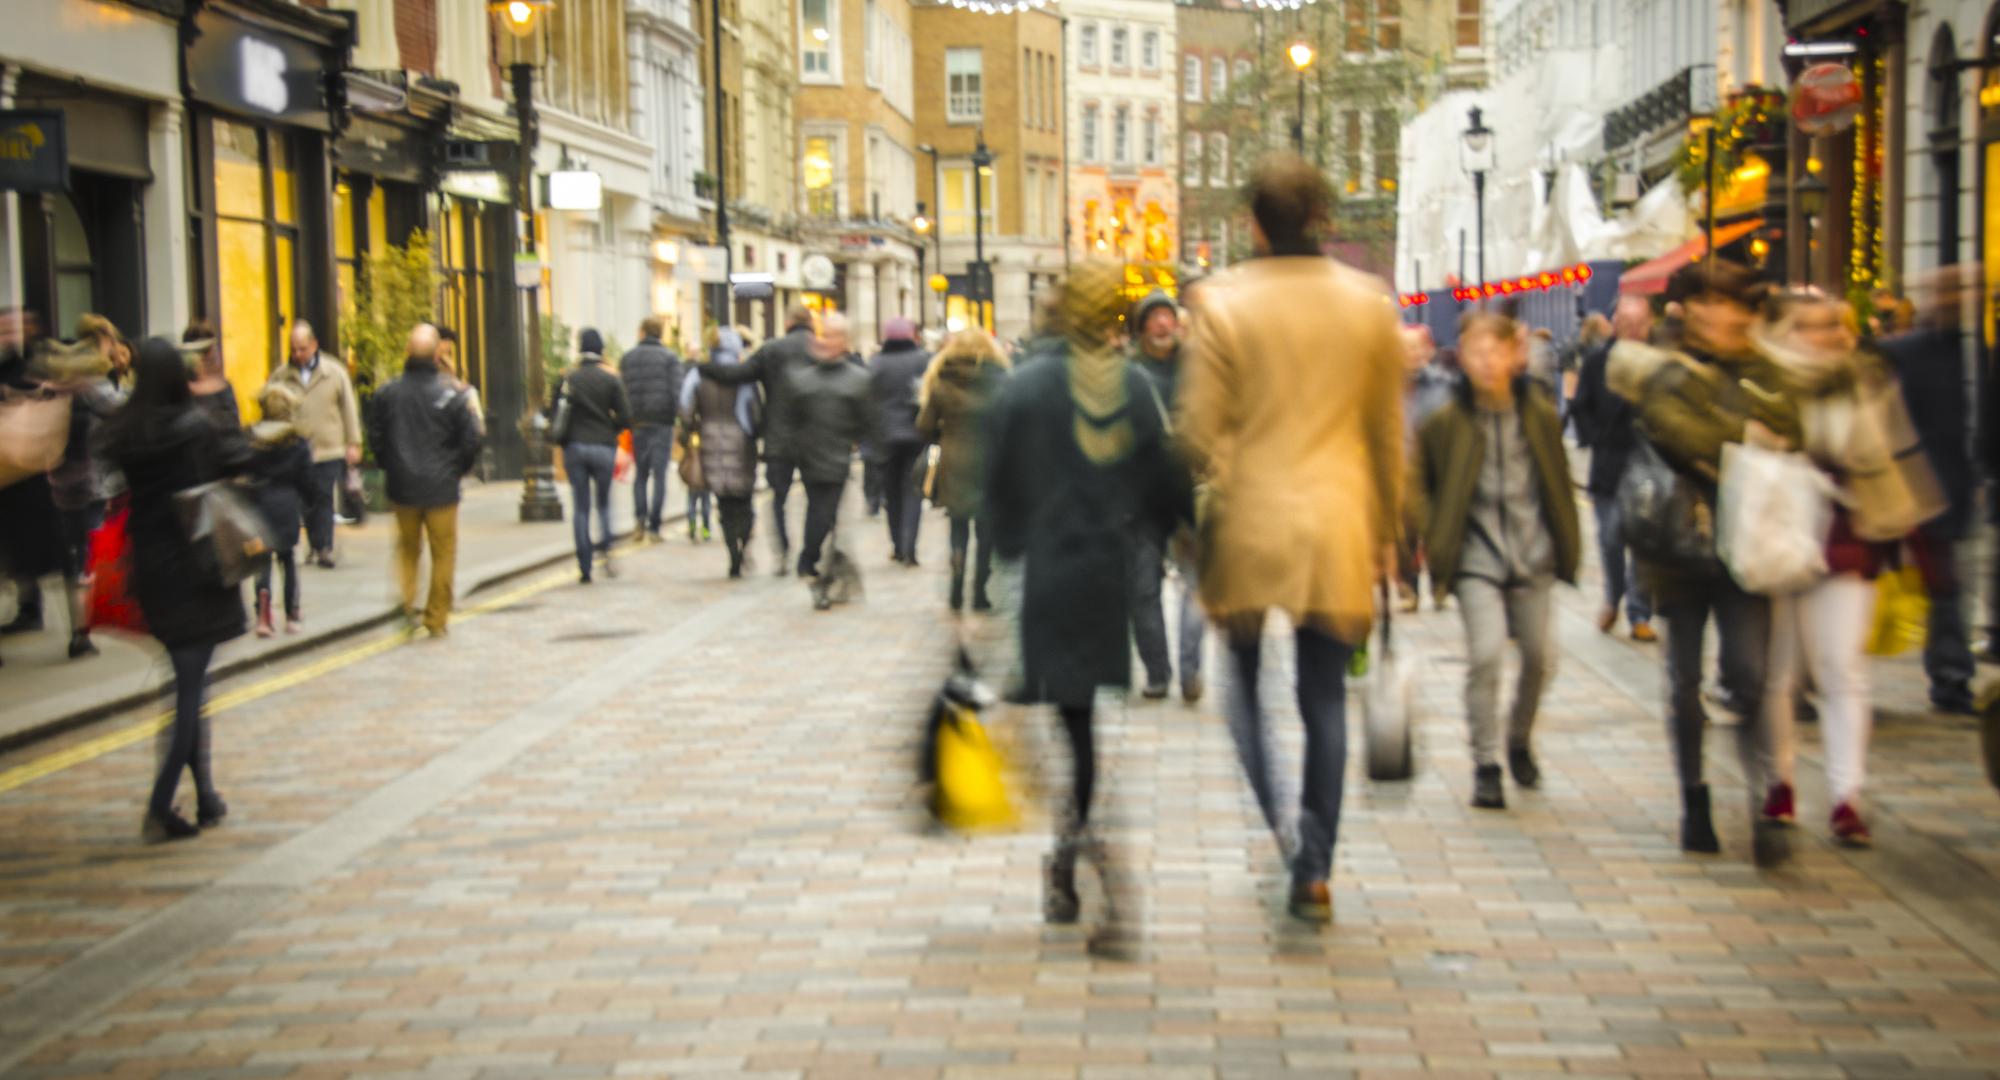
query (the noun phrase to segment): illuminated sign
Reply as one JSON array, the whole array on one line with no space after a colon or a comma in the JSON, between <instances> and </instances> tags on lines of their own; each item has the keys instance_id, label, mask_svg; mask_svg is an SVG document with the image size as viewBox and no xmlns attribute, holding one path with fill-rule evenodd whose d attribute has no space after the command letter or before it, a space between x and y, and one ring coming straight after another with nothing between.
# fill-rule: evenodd
<instances>
[{"instance_id":1,"label":"illuminated sign","mask_svg":"<svg viewBox=\"0 0 2000 1080\"><path fill-rule=\"evenodd\" d=\"M262 40L246 36L238 41L238 60L240 67L240 96L246 104L273 115L282 115L289 107L289 93L286 83L287 62L284 51Z\"/></svg>"},{"instance_id":2,"label":"illuminated sign","mask_svg":"<svg viewBox=\"0 0 2000 1080\"><path fill-rule=\"evenodd\" d=\"M595 211L601 209L603 198L602 177L595 172L570 170L551 173L547 178L547 205L550 209L570 211Z\"/></svg>"}]
</instances>

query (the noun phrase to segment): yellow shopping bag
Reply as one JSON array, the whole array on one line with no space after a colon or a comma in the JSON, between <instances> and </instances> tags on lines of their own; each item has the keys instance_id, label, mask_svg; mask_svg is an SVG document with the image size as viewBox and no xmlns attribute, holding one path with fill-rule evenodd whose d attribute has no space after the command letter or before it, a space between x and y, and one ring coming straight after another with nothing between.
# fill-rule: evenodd
<instances>
[{"instance_id":1,"label":"yellow shopping bag","mask_svg":"<svg viewBox=\"0 0 2000 1080\"><path fill-rule=\"evenodd\" d=\"M1914 565L1879 575L1876 583L1877 593L1873 627L1866 651L1874 656L1893 656L1922 645L1926 638L1929 609L1929 600L1921 574Z\"/></svg>"},{"instance_id":2,"label":"yellow shopping bag","mask_svg":"<svg viewBox=\"0 0 2000 1080\"><path fill-rule=\"evenodd\" d=\"M951 828L968 832L1009 828L1018 822L1018 814L1006 791L1004 759L991 742L976 709L949 700L941 704L946 711L937 734L935 808L938 819Z\"/></svg>"}]
</instances>

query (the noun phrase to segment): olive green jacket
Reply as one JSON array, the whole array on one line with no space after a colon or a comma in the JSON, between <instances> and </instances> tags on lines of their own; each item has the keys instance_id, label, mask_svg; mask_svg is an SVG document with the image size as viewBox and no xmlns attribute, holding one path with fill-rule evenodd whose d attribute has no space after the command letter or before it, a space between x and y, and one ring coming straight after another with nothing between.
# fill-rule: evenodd
<instances>
[{"instance_id":1,"label":"olive green jacket","mask_svg":"<svg viewBox=\"0 0 2000 1080\"><path fill-rule=\"evenodd\" d=\"M1412 484L1413 519L1421 524L1434 589L1440 597L1450 592L1459 569L1470 526L1471 511L1487 441L1479 427L1468 389L1462 385L1453 403L1437 410L1418 431ZM1572 584L1576 581L1582 545L1576 501L1557 411L1545 388L1526 379L1516 381L1516 402L1539 482L1543 521L1553 542L1557 578Z\"/></svg>"}]
</instances>

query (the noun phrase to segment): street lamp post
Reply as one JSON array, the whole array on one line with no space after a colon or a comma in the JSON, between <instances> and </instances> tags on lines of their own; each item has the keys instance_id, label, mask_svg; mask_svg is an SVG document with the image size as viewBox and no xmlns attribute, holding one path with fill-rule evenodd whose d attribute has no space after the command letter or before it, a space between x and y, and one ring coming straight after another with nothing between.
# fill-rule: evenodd
<instances>
[{"instance_id":1,"label":"street lamp post","mask_svg":"<svg viewBox=\"0 0 2000 1080\"><path fill-rule=\"evenodd\" d=\"M911 223L913 230L919 235L916 247L919 260L918 321L922 325L926 320L927 305L924 299L924 294L927 289L926 257L927 253L927 242L931 224L925 214L926 204L920 200L916 204L916 213Z\"/></svg>"},{"instance_id":2,"label":"street lamp post","mask_svg":"<svg viewBox=\"0 0 2000 1080\"><path fill-rule=\"evenodd\" d=\"M1484 191L1487 172L1493 168L1493 131L1484 125L1482 110L1475 106L1469 110L1469 127L1462 135L1462 167L1471 174L1474 182L1476 203L1475 232L1475 261L1476 277L1479 282L1484 282Z\"/></svg>"},{"instance_id":3,"label":"street lamp post","mask_svg":"<svg viewBox=\"0 0 2000 1080\"><path fill-rule=\"evenodd\" d=\"M978 133L976 146L972 161L974 168L973 180L975 248L973 297L975 309L975 319L982 328L991 329L987 325L987 269L983 251L983 194L984 180L991 175L994 158L986 145L982 128Z\"/></svg>"},{"instance_id":4,"label":"street lamp post","mask_svg":"<svg viewBox=\"0 0 2000 1080\"><path fill-rule=\"evenodd\" d=\"M539 134L534 92L536 22L551 0L491 0L488 11L499 16L514 41L514 61L508 65L519 135L519 148L516 181L516 208L528 224L524 232L525 253L533 255L537 252L534 218L534 152ZM527 289L526 347L522 352L525 364L526 401L519 423L525 450L522 493L517 511L522 522L559 521L565 514L555 486L553 458L540 423L540 411L547 393L539 312L539 288Z\"/></svg>"},{"instance_id":5,"label":"street lamp post","mask_svg":"<svg viewBox=\"0 0 2000 1080\"><path fill-rule=\"evenodd\" d=\"M1315 58L1315 51L1309 43L1299 40L1288 47L1287 54L1297 73L1297 92L1295 120L1292 129L1295 152L1302 158L1304 154L1304 146L1306 73Z\"/></svg>"},{"instance_id":6,"label":"street lamp post","mask_svg":"<svg viewBox=\"0 0 2000 1080\"><path fill-rule=\"evenodd\" d=\"M931 158L933 177L933 194L938 205L942 208L944 200L941 188L940 155L936 147L931 144L918 144L916 149ZM940 275L944 272L945 264L942 251L942 226L938 224L933 234L936 247L936 260ZM948 321L944 296L940 292L940 327Z\"/></svg>"}]
</instances>

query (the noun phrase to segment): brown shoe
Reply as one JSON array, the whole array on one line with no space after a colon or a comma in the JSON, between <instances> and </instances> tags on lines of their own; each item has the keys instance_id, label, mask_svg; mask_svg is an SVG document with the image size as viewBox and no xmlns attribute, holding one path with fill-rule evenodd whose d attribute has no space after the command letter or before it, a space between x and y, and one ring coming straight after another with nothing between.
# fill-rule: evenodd
<instances>
[{"instance_id":1,"label":"brown shoe","mask_svg":"<svg viewBox=\"0 0 2000 1080\"><path fill-rule=\"evenodd\" d=\"M1642 622L1633 626L1631 635L1633 640L1640 643L1653 643L1658 641L1658 636L1649 623Z\"/></svg>"},{"instance_id":2,"label":"brown shoe","mask_svg":"<svg viewBox=\"0 0 2000 1080\"><path fill-rule=\"evenodd\" d=\"M1601 608L1597 621L1600 632L1608 634L1612 632L1618 621L1617 609L1610 607Z\"/></svg>"},{"instance_id":3,"label":"brown shoe","mask_svg":"<svg viewBox=\"0 0 2000 1080\"><path fill-rule=\"evenodd\" d=\"M1288 906L1289 914L1302 921L1321 924L1331 923L1333 915L1329 884L1325 880L1293 882Z\"/></svg>"}]
</instances>

